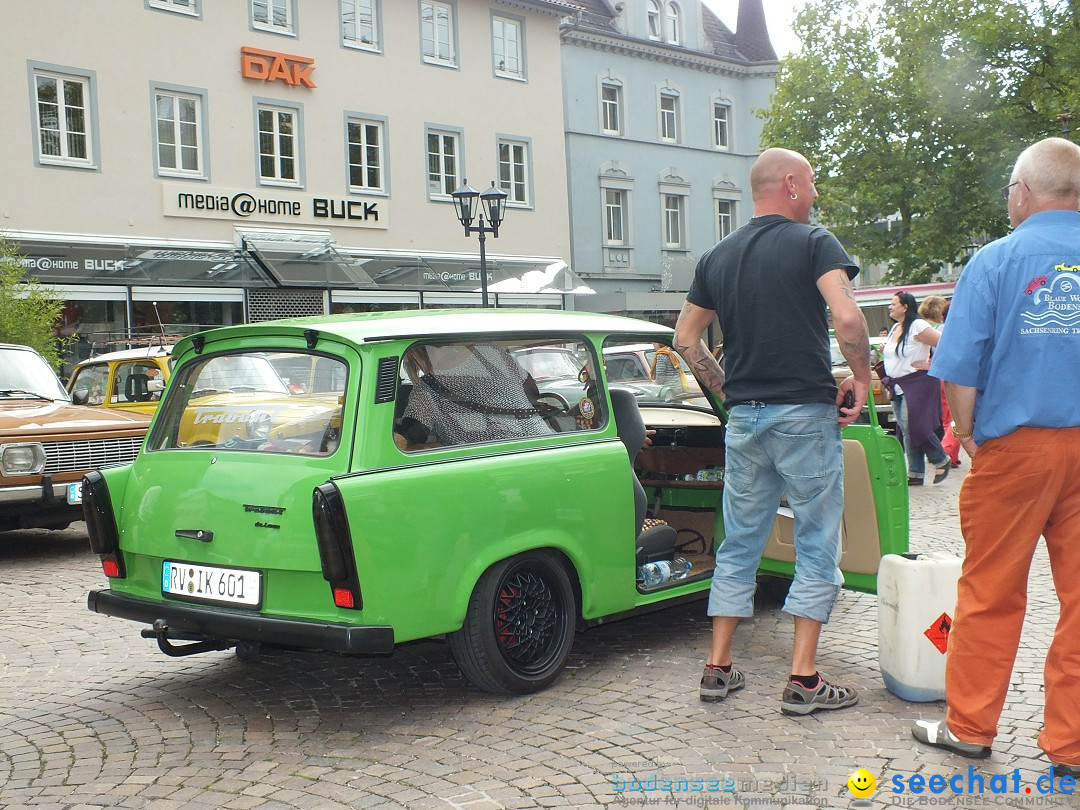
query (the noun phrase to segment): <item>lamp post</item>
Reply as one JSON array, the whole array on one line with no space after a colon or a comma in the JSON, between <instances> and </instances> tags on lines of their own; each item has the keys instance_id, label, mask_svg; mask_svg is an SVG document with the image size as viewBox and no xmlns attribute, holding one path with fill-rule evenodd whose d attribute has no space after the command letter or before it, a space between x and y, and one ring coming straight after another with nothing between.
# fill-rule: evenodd
<instances>
[{"instance_id":1,"label":"lamp post","mask_svg":"<svg viewBox=\"0 0 1080 810\"><path fill-rule=\"evenodd\" d=\"M466 179L462 186L451 193L457 217L465 229L465 237L475 232L479 237L482 302L483 307L489 307L485 244L486 234L491 233L494 238L498 238L499 227L502 222L504 213L504 203L508 195L496 187L493 180L491 187L483 192L478 192L469 186ZM472 223L481 207L477 224Z\"/></svg>"}]
</instances>

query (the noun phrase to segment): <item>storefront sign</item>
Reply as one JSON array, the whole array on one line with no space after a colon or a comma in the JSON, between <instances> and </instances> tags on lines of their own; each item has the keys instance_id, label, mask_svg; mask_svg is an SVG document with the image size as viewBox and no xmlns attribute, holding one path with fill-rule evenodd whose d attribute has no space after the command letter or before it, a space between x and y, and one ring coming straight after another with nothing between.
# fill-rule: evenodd
<instances>
[{"instance_id":1,"label":"storefront sign","mask_svg":"<svg viewBox=\"0 0 1080 810\"><path fill-rule=\"evenodd\" d=\"M293 196L283 192L264 190L253 192L201 187L196 190L192 185L163 184L163 214L168 216L255 221L294 225L342 226L387 229L388 225L385 201L305 195Z\"/></svg>"},{"instance_id":2,"label":"storefront sign","mask_svg":"<svg viewBox=\"0 0 1080 810\"><path fill-rule=\"evenodd\" d=\"M269 82L280 80L289 85L316 88L310 74L315 70L313 58L299 56L244 46L241 50L241 75L246 78Z\"/></svg>"}]
</instances>

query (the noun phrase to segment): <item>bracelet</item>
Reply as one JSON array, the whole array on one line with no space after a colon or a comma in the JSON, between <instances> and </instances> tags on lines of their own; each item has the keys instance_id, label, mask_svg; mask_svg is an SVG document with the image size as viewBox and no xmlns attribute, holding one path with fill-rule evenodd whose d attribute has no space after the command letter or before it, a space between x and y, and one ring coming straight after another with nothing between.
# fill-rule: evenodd
<instances>
[{"instance_id":1,"label":"bracelet","mask_svg":"<svg viewBox=\"0 0 1080 810\"><path fill-rule=\"evenodd\" d=\"M955 438L959 440L970 438L973 436L973 430L965 432L956 430L955 423L952 426L952 431Z\"/></svg>"}]
</instances>

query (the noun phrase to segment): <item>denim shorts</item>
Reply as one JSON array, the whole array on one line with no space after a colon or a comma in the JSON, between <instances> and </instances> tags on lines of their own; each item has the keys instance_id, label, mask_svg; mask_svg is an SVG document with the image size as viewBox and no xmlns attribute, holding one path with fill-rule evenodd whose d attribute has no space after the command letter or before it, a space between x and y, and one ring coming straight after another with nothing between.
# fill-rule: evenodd
<instances>
[{"instance_id":1,"label":"denim shorts","mask_svg":"<svg viewBox=\"0 0 1080 810\"><path fill-rule=\"evenodd\" d=\"M786 494L788 504L794 514L795 576L783 608L789 614L827 622L843 581L839 566L843 509L843 449L836 405L824 403L802 404L777 404L749 403L732 407L726 433L725 487L723 497L725 540L718 550L708 605L709 616L744 617L752 616L756 573L782 497Z\"/></svg>"}]
</instances>

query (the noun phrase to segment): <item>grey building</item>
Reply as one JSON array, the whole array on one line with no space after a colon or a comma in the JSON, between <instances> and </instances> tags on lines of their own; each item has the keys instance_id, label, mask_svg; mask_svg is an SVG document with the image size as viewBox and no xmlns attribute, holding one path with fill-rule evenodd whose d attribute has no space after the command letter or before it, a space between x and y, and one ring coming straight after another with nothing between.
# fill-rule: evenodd
<instances>
[{"instance_id":1,"label":"grey building","mask_svg":"<svg viewBox=\"0 0 1080 810\"><path fill-rule=\"evenodd\" d=\"M670 323L681 305L698 257L718 240L752 216L748 173L760 149L761 123L754 110L768 106L779 64L765 25L762 0L739 0L738 22L734 33L700 0L578 0L585 10L563 21L562 56L572 267L598 294L576 297L576 308L629 314Z\"/></svg>"}]
</instances>

